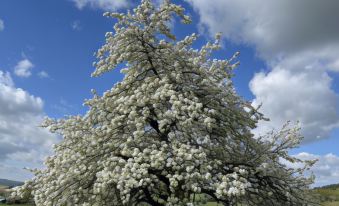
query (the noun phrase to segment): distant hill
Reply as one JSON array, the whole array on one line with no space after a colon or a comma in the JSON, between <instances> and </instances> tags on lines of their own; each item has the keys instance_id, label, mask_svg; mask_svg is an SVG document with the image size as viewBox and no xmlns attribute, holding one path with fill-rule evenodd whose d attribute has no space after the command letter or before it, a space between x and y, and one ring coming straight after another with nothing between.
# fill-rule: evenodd
<instances>
[{"instance_id":1,"label":"distant hill","mask_svg":"<svg viewBox=\"0 0 339 206\"><path fill-rule=\"evenodd\" d=\"M327 185L320 187L316 187L313 189L334 189L339 188L339 183L337 184L333 184Z\"/></svg>"},{"instance_id":2,"label":"distant hill","mask_svg":"<svg viewBox=\"0 0 339 206\"><path fill-rule=\"evenodd\" d=\"M0 185L7 186L10 188L23 185L24 183L19 181L15 181L6 179L0 179Z\"/></svg>"}]
</instances>

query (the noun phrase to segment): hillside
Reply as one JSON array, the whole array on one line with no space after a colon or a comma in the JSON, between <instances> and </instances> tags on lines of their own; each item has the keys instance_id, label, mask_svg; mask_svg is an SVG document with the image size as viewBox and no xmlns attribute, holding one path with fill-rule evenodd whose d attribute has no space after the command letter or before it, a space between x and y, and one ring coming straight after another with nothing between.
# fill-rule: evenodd
<instances>
[{"instance_id":1,"label":"hillside","mask_svg":"<svg viewBox=\"0 0 339 206\"><path fill-rule=\"evenodd\" d=\"M0 179L0 186L6 186L10 188L17 186L23 185L23 182L10 180L6 179Z\"/></svg>"},{"instance_id":2,"label":"hillside","mask_svg":"<svg viewBox=\"0 0 339 206\"><path fill-rule=\"evenodd\" d=\"M328 185L321 187L314 188L314 192L315 192L319 199L322 203L322 205L327 206L339 206L339 184L330 184L332 185Z\"/></svg>"},{"instance_id":3,"label":"hillside","mask_svg":"<svg viewBox=\"0 0 339 206\"><path fill-rule=\"evenodd\" d=\"M313 189L334 189L339 188L339 183L337 184L333 184L327 185L320 187L316 187Z\"/></svg>"}]
</instances>

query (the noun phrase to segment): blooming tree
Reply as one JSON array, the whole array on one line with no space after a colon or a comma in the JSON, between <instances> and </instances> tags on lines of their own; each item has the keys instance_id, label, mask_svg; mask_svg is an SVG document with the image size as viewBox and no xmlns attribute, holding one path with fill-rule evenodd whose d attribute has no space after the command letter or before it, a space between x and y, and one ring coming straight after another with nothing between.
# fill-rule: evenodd
<instances>
[{"instance_id":1,"label":"blooming tree","mask_svg":"<svg viewBox=\"0 0 339 206\"><path fill-rule=\"evenodd\" d=\"M37 206L72 205L90 206L121 205L199 205L206 198L224 205L235 205L239 203L246 205L305 205L312 204L307 195L307 190L313 179L304 177L304 171L312 165L314 161L303 161L288 155L288 150L298 145L302 139L296 128L285 125L279 132L272 132L262 137L254 137L251 131L263 117L258 111L236 94L231 79L233 69L238 65L234 61L238 53L228 60L211 59L212 51L220 49L220 34L216 35L215 42L210 42L198 49L193 49L192 45L198 35L193 34L178 41L170 30L168 22L176 15L185 23L190 23L190 18L185 15L182 7L165 0L161 6L155 7L150 0L144 0L133 12L123 13L105 13L105 16L117 18L117 22L114 27L115 33L107 32L105 45L96 53L98 61L94 63L96 69L92 75L98 76L115 68L119 65L124 65L124 79L100 96L95 93L93 98L85 102L89 109L85 116L74 116L58 120L48 119L44 122L44 126L63 136L63 140L54 147L55 154L45 161L46 169L34 170L35 178L16 189L13 195L33 196ZM305 166L301 168L295 169L286 166L286 163L297 163Z\"/></svg>"}]
</instances>

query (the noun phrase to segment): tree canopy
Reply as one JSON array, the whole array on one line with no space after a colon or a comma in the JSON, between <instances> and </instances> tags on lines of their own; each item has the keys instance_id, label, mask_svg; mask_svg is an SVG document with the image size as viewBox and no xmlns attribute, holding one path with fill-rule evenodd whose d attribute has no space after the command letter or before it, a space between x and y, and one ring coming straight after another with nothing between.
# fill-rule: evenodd
<instances>
[{"instance_id":1,"label":"tree canopy","mask_svg":"<svg viewBox=\"0 0 339 206\"><path fill-rule=\"evenodd\" d=\"M84 103L90 108L84 116L72 116L62 119L46 119L43 125L63 137L62 141L54 147L54 154L45 161L46 169L34 170L35 177L14 191L14 196L32 196L37 206L72 205L86 206L125 205L200 205L202 196L227 206L239 204L246 205L313 205L306 192L314 177L306 178L304 173L315 161L303 161L288 154L289 149L297 146L301 140L298 127L291 127L287 124L279 131L269 133L265 136L255 137L251 131L259 121L264 119L263 115L237 94L232 83L233 69L239 64L235 62L238 52L228 60L212 59L213 51L220 49L220 34L216 35L215 41L208 42L198 50L191 46L198 37L195 33L178 41L167 23L176 16L186 24L191 22L181 6L173 4L168 0L163 1L162 6L154 6L150 0L142 0L141 4L129 13L115 13L107 12L104 16L116 18L117 22L114 26L114 32L106 33L106 42L96 54L98 61L93 64L96 68L92 75L97 77L123 64L124 78L101 96L94 91L94 97ZM305 166L294 170L286 163L297 163Z\"/></svg>"}]
</instances>

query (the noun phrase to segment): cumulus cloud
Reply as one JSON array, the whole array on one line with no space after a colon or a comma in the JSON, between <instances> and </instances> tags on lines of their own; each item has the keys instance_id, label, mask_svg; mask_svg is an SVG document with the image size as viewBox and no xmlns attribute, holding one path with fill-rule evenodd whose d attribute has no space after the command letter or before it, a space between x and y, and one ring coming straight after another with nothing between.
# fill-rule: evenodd
<instances>
[{"instance_id":1,"label":"cumulus cloud","mask_svg":"<svg viewBox=\"0 0 339 206\"><path fill-rule=\"evenodd\" d=\"M302 152L295 155L294 156L303 160L312 160L316 159L318 160L312 168L311 170L314 174L316 177L314 185L315 187L338 183L339 181L339 158L338 156L331 153L330 153L323 155L317 155L304 152ZM292 167L296 167L300 166L298 164L294 164L294 165L289 164L288 166Z\"/></svg>"},{"instance_id":2,"label":"cumulus cloud","mask_svg":"<svg viewBox=\"0 0 339 206\"><path fill-rule=\"evenodd\" d=\"M0 20L0 31L3 31L5 27L4 22L1 18Z\"/></svg>"},{"instance_id":3,"label":"cumulus cloud","mask_svg":"<svg viewBox=\"0 0 339 206\"><path fill-rule=\"evenodd\" d=\"M302 0L298 1L288 0L280 0L276 1L262 0L257 1L245 0L234 1L228 0L216 0L212 2L201 0L187 0L200 15L200 27L207 30L210 35L220 31L230 41L251 46L255 49L258 56L265 61L270 70L265 73L261 72L255 75L250 84L250 88L255 97L254 104L264 103L260 111L271 119L271 123L260 123L262 132L269 128L279 128L287 120L300 120L307 141L315 140L320 137L327 137L331 129L338 128L338 96L331 88L332 79L327 71L339 71L339 29L337 25L339 2L330 0L319 1L315 0Z\"/></svg>"},{"instance_id":4,"label":"cumulus cloud","mask_svg":"<svg viewBox=\"0 0 339 206\"><path fill-rule=\"evenodd\" d=\"M6 72L6 73L0 70L0 85L3 84L1 85L6 85L11 87L14 86L14 83L11 77L9 72Z\"/></svg>"},{"instance_id":5,"label":"cumulus cloud","mask_svg":"<svg viewBox=\"0 0 339 206\"><path fill-rule=\"evenodd\" d=\"M338 100L337 94L331 88L331 79L326 72L323 71L322 66L315 62L313 64L301 62L299 66L296 62L293 66L289 66L293 60L289 59L286 63L282 62L274 68L268 73L261 72L256 74L250 82L250 89L256 97L253 102L253 105L257 106L262 103L261 111L272 120L268 122L264 121L259 123L259 127L255 131L255 133L263 133L272 129L279 128L286 120L300 121L302 130L301 130L306 142L329 136L331 130L338 126L337 104ZM298 68L305 67L306 64L306 68ZM304 70L308 70L306 73Z\"/></svg>"},{"instance_id":6,"label":"cumulus cloud","mask_svg":"<svg viewBox=\"0 0 339 206\"><path fill-rule=\"evenodd\" d=\"M38 74L39 77L42 78L48 78L49 76L49 74L45 71L40 71Z\"/></svg>"},{"instance_id":7,"label":"cumulus cloud","mask_svg":"<svg viewBox=\"0 0 339 206\"><path fill-rule=\"evenodd\" d=\"M326 0L322 1L314 0L302 0L298 1L288 0L280 0L276 1L262 0L257 1L245 0L231 1L233 0L215 0L212 5L211 2L203 0L188 0L199 13L202 24L208 27L208 29L213 35L217 32L222 32L229 39L239 42L247 43L255 46L260 54L266 56L275 55L282 52L289 52L297 50L302 50L330 44L338 41L339 28L337 24L339 4L339 1Z\"/></svg>"},{"instance_id":8,"label":"cumulus cloud","mask_svg":"<svg viewBox=\"0 0 339 206\"><path fill-rule=\"evenodd\" d=\"M125 0L72 0L75 4L78 9L82 9L87 6L96 9L100 9L110 11L114 11L119 9L128 7L129 3L129 1Z\"/></svg>"},{"instance_id":9,"label":"cumulus cloud","mask_svg":"<svg viewBox=\"0 0 339 206\"><path fill-rule=\"evenodd\" d=\"M18 62L16 66L14 68L14 72L16 76L17 74L17 76L26 78L32 75L31 70L34 66L30 60L26 58Z\"/></svg>"},{"instance_id":10,"label":"cumulus cloud","mask_svg":"<svg viewBox=\"0 0 339 206\"><path fill-rule=\"evenodd\" d=\"M45 156L51 153L52 144L56 143L58 139L55 135L50 133L46 129L39 127L44 117L42 98L33 96L23 89L15 87L10 75L7 73L0 71L0 164L5 166L0 171L3 178L12 178L13 174L9 173L12 169L22 172L18 175L28 176L22 169L24 167L41 167L43 159Z\"/></svg>"}]
</instances>

